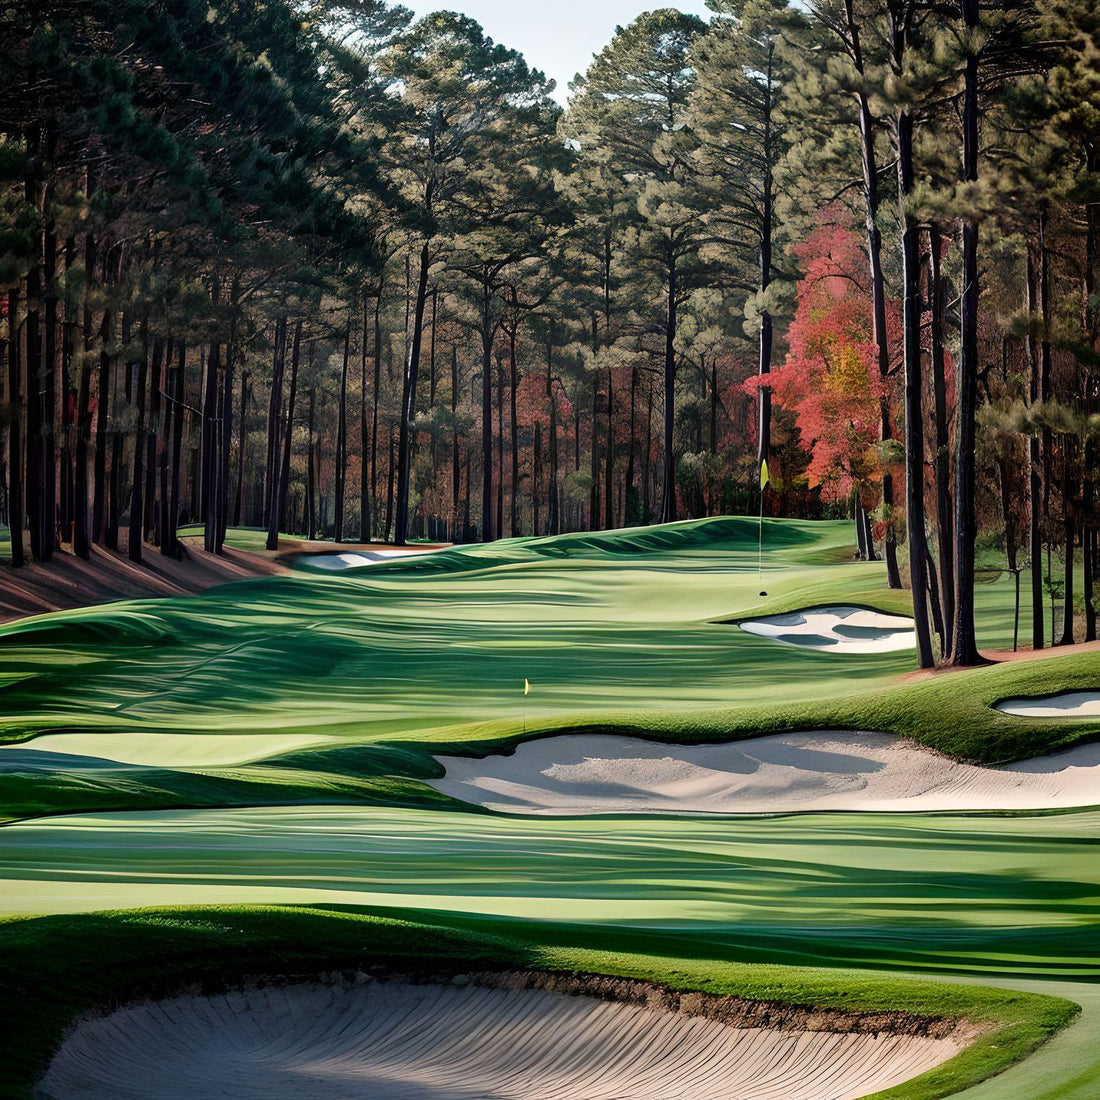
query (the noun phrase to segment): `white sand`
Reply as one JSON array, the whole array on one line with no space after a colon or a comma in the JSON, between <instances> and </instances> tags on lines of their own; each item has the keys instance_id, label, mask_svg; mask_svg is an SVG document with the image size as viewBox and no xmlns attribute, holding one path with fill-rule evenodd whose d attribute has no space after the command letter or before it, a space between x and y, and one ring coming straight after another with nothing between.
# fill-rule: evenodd
<instances>
[{"instance_id":1,"label":"white sand","mask_svg":"<svg viewBox=\"0 0 1100 1100\"><path fill-rule=\"evenodd\" d=\"M440 755L447 775L428 782L444 794L500 812L551 815L614 813L761 813L803 811L889 811L1026 810L1100 805L1100 743L1088 744L1060 753L994 769L963 764L891 735L847 732L811 733L798 732L714 745L676 746L627 737L569 735L522 742L513 754L477 759Z\"/></svg>"},{"instance_id":2,"label":"white sand","mask_svg":"<svg viewBox=\"0 0 1100 1100\"><path fill-rule=\"evenodd\" d=\"M299 556L298 562L309 566L332 571L339 571L373 565L401 558L422 556L436 552L435 548L427 549L393 548L380 550L355 551L327 554L312 554Z\"/></svg>"},{"instance_id":3,"label":"white sand","mask_svg":"<svg viewBox=\"0 0 1100 1100\"><path fill-rule=\"evenodd\" d=\"M1089 717L1100 717L1100 691L1080 691L1039 698L1027 697L1005 699L995 704L995 709L1013 715L1046 718L1070 717L1074 718Z\"/></svg>"},{"instance_id":4,"label":"white sand","mask_svg":"<svg viewBox=\"0 0 1100 1100\"><path fill-rule=\"evenodd\" d=\"M290 752L307 747L347 743L345 738L320 738L315 734L288 733L230 734L147 733L135 731L124 733L77 733L45 734L19 744L0 746L0 773L32 769L71 770L125 766L176 768L229 767Z\"/></svg>"},{"instance_id":5,"label":"white sand","mask_svg":"<svg viewBox=\"0 0 1100 1100\"><path fill-rule=\"evenodd\" d=\"M887 653L915 649L914 622L908 618L853 607L835 606L811 609L740 622L741 629L750 633L800 647L837 653L856 654Z\"/></svg>"},{"instance_id":6,"label":"white sand","mask_svg":"<svg viewBox=\"0 0 1100 1100\"><path fill-rule=\"evenodd\" d=\"M962 1040L899 1035L731 1027L705 1017L542 990L367 982L359 985L303 984L213 996L186 996L135 1005L80 1023L66 1038L36 1091L41 1100L193 1100L215 1096L262 1100L351 1100L672 1100L853 1100L922 1074L958 1052Z\"/></svg>"}]
</instances>

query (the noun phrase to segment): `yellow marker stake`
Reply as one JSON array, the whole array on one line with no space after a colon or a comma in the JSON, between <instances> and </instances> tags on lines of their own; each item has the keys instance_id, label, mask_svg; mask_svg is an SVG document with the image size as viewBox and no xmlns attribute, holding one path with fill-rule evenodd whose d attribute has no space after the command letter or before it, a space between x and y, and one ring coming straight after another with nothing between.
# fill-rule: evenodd
<instances>
[{"instance_id":1,"label":"yellow marker stake","mask_svg":"<svg viewBox=\"0 0 1100 1100\"><path fill-rule=\"evenodd\" d=\"M530 684L529 679L525 678L524 683L524 689L523 693L525 697L530 693ZM526 712L524 709L523 716L523 732L526 733Z\"/></svg>"}]
</instances>

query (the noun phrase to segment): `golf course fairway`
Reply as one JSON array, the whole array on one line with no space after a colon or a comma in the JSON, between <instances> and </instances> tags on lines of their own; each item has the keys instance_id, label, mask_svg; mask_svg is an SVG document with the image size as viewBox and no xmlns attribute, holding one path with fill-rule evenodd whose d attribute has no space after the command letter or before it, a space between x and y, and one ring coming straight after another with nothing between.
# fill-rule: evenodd
<instances>
[{"instance_id":1,"label":"golf course fairway","mask_svg":"<svg viewBox=\"0 0 1100 1100\"><path fill-rule=\"evenodd\" d=\"M31 1096L68 1026L126 1027L94 1013L106 1005L171 1024L186 997L188 1034L237 1005L252 1023L232 1033L282 1036L287 1013L308 1016L317 997L362 1021L378 1007L353 1009L383 967L393 996L473 996L451 978L471 972L604 976L732 998L776 1020L784 1013L841 1013L824 1024L826 1034L860 1036L859 1013L891 1021L898 1034L956 1036L958 1053L899 1039L868 1048L865 1063L911 1067L836 1085L835 1095L893 1100L1093 1100L1100 1093L1100 783L1094 778L1100 714L1019 702L1100 689L1100 654L1094 650L912 678L913 653L904 640L908 594L887 589L881 563L851 561L851 525L839 522L766 521L759 569L756 522L734 517L590 535L521 539L235 583L184 598L125 602L22 620L0 629L0 1033L13 1045L0 1077L0 1095ZM569 770L600 762L594 782L620 799L572 813L567 803L537 817L538 805L499 803L501 784L524 782L514 768L530 757L538 781L581 781ZM593 1019L617 1019L598 1028L606 1092L590 1096L664 1096L656 1087L617 1093L616 1058L631 1050L629 1036L663 1024L592 1002ZM979 640L989 650L1010 647L1013 632L1011 577L991 575L978 586ZM38 1096L104 1095L70 1082L90 1065L79 1028ZM788 792L870 791L891 775L887 808L858 802L799 807ZM858 644L807 644L747 628L760 621L808 638L827 612L829 630ZM913 777L936 762L948 805L905 804L924 789ZM506 1082L515 1076L507 1063L481 1085L491 1095L542 1096ZM1025 776L1031 801L1014 803L982 777ZM534 1018L482 996L488 1029ZM389 1074L320 1036L321 1060L351 1058L361 1075ZM686 1058L686 1092L703 1097L741 1096L692 1077ZM776 1094L822 1100L835 1094L801 1080ZM423 1058L401 1080L444 1089ZM723 793L720 812L687 796L707 782ZM734 1053L737 1036L719 1027L707 1041ZM645 767L619 773L608 744ZM437 998L425 1008L456 1043ZM449 761L462 760L464 782L445 783ZM1073 789L1060 803L1046 794L1072 778ZM656 783L659 805L637 795Z\"/></svg>"}]
</instances>

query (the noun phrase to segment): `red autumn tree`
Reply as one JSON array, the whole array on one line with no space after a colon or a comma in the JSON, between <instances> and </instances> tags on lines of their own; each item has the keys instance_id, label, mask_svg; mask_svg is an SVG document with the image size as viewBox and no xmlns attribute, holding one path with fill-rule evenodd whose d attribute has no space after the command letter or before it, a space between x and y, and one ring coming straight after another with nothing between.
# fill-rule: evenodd
<instances>
[{"instance_id":1,"label":"red autumn tree","mask_svg":"<svg viewBox=\"0 0 1100 1100\"><path fill-rule=\"evenodd\" d=\"M867 264L857 235L843 226L823 225L795 250L805 266L805 274L798 285L796 311L788 331L788 352L785 362L767 378L775 403L794 413L803 448L811 455L807 473L811 486L821 486L826 497L839 500L856 488L866 507L873 507L878 495L876 484L882 479L879 440L881 398L883 390L872 333L872 304L864 279ZM888 329L896 332L899 322L896 302L888 303ZM764 381L758 376L746 384L755 389Z\"/></svg>"}]
</instances>

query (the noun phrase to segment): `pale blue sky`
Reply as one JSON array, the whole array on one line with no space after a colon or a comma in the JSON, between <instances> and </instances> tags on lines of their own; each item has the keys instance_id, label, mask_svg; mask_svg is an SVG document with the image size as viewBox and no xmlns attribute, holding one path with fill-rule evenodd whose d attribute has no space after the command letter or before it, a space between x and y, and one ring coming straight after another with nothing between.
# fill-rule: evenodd
<instances>
[{"instance_id":1,"label":"pale blue sky","mask_svg":"<svg viewBox=\"0 0 1100 1100\"><path fill-rule=\"evenodd\" d=\"M710 14L703 0L660 1L630 0L449 0L401 0L419 16L435 10L453 10L462 12L477 20L494 40L522 52L533 67L540 69L558 82L557 97L564 103L568 84L575 74L586 69L593 55L609 41L616 26L626 24L642 12L664 6L672 6L707 18Z\"/></svg>"}]
</instances>

